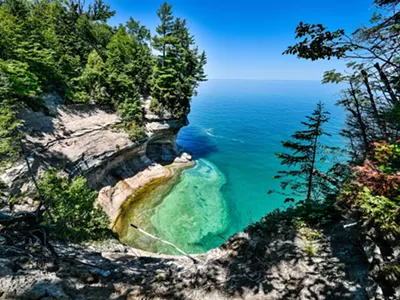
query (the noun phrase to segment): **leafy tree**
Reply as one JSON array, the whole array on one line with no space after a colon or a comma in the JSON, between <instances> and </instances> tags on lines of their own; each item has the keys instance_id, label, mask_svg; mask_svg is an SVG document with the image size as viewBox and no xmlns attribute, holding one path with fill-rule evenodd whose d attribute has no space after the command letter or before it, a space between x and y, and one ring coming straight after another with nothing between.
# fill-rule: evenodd
<instances>
[{"instance_id":1,"label":"leafy tree","mask_svg":"<svg viewBox=\"0 0 400 300\"><path fill-rule=\"evenodd\" d=\"M87 64L80 78L81 83L86 89L91 99L100 101L105 96L101 89L105 86L106 78L106 69L105 64L103 60L99 55L95 49L89 55Z\"/></svg>"},{"instance_id":2,"label":"leafy tree","mask_svg":"<svg viewBox=\"0 0 400 300\"><path fill-rule=\"evenodd\" d=\"M329 119L329 113L324 110L324 106L320 101L311 116L307 116L307 121L301 123L307 128L300 131L296 131L292 136L293 140L283 141L282 145L291 152L287 153L276 153L277 157L281 160L281 165L285 165L288 166L289 170L279 171L277 176L275 176L276 179L289 177L290 179L281 182L281 185L284 190L288 185L294 193L302 195L304 192L306 195L306 200L317 200L317 185L314 181L315 172L318 159L318 152L321 148L320 137L324 135L331 136L323 130L323 126ZM294 167L296 169L290 169Z\"/></svg>"},{"instance_id":3,"label":"leafy tree","mask_svg":"<svg viewBox=\"0 0 400 300\"><path fill-rule=\"evenodd\" d=\"M47 200L48 212L46 222L59 237L77 240L88 239L96 239L103 238L111 234L108 228L109 221L104 212L99 208L94 207L94 202L97 197L97 193L87 188L86 181L84 177L79 176L70 181L68 179L58 175L56 169L50 169L39 183L42 193Z\"/></svg>"},{"instance_id":4,"label":"leafy tree","mask_svg":"<svg viewBox=\"0 0 400 300\"><path fill-rule=\"evenodd\" d=\"M340 73L333 70L325 73L323 83L345 83L346 87L342 92L338 105L344 107L347 113L346 123L342 133L349 141L350 162L337 172L347 172L351 176L342 176L340 184L341 187L335 198L335 207L340 207L345 215L360 221L360 233L373 232L369 237L380 247L393 249L399 246L400 224L399 204L400 198L399 155L400 127L400 83L399 62L400 43L399 24L400 16L398 0L374 0L379 10L373 14L369 25L360 27L353 34L348 35L342 30L330 31L321 24L310 24L300 23L296 30L296 36L300 41L286 50L284 54L294 54L301 58L314 60L336 58L349 60L346 72ZM384 275L382 271L374 275L383 285L391 288L384 291L386 299L395 297L394 282L398 285L398 268L387 268ZM398 265L399 256L384 255L386 265Z\"/></svg>"},{"instance_id":5,"label":"leafy tree","mask_svg":"<svg viewBox=\"0 0 400 300\"><path fill-rule=\"evenodd\" d=\"M330 31L321 24L310 24L300 23L296 29L296 38L302 40L289 48L283 53L296 55L301 58L314 60L321 59L329 59L333 57L341 59L355 59L347 64L348 70L346 75L333 71L326 72L323 82L345 82L350 87L342 91L342 99L337 103L345 108L348 113L346 127L342 132L344 136L348 138L350 145L350 156L355 163L362 163L371 149L370 145L373 140L383 141L388 140L392 142L399 138L400 120L398 112L400 105L400 93L399 86L400 78L398 70L399 63L400 37L398 33L398 22L400 15L395 8L399 3L398 1L374 1L377 5L393 13L383 15L375 13L372 18L370 27L361 27L351 35L347 35L343 30Z\"/></svg>"}]
</instances>

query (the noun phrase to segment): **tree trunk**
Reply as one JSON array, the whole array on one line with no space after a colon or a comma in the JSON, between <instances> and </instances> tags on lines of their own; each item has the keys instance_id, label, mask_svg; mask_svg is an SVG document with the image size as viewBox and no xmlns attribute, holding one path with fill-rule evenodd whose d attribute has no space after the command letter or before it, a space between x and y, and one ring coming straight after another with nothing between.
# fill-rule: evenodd
<instances>
[{"instance_id":1,"label":"tree trunk","mask_svg":"<svg viewBox=\"0 0 400 300\"><path fill-rule=\"evenodd\" d=\"M312 156L311 165L308 182L308 189L307 196L306 200L310 200L311 197L312 185L314 170L316 154L318 138L318 133L320 125L320 123L318 123L316 128L315 131L316 132L315 137L313 144L313 151Z\"/></svg>"},{"instance_id":2,"label":"tree trunk","mask_svg":"<svg viewBox=\"0 0 400 300\"><path fill-rule=\"evenodd\" d=\"M399 102L392 88L391 87L389 80L384 72L380 66L379 63L377 63L373 66L377 69L381 79L385 87L387 92L389 93L393 106L395 106L399 105Z\"/></svg>"},{"instance_id":3,"label":"tree trunk","mask_svg":"<svg viewBox=\"0 0 400 300\"><path fill-rule=\"evenodd\" d=\"M363 80L368 92L369 98L373 112L375 118L380 128L382 133L385 137L387 136L387 132L386 127L384 121L380 118L376 103L373 95L372 90L369 83L367 71L363 70L362 71Z\"/></svg>"},{"instance_id":4,"label":"tree trunk","mask_svg":"<svg viewBox=\"0 0 400 300\"><path fill-rule=\"evenodd\" d=\"M367 153L369 149L369 142L367 136L365 123L363 121L361 113L360 106L359 102L355 93L354 87L351 81L350 80L350 84L351 90L350 88L350 93L354 100L357 114L357 118L359 122L362 133L362 136L365 148L365 149ZM366 153L364 155L364 159L365 157L365 156Z\"/></svg>"}]
</instances>

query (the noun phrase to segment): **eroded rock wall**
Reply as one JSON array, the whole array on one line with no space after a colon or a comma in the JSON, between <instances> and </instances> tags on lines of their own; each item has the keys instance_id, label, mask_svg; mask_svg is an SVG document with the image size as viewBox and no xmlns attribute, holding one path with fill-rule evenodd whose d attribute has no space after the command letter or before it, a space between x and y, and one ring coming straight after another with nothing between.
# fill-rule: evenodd
<instances>
[{"instance_id":1,"label":"eroded rock wall","mask_svg":"<svg viewBox=\"0 0 400 300\"><path fill-rule=\"evenodd\" d=\"M21 117L24 121L24 127L26 134L24 144L32 170L38 175L50 167L62 167L63 171L71 178L82 173L87 179L90 187L97 190L107 187L116 185L119 181L130 178L152 165L162 162L171 162L180 155L176 149L176 136L180 128L186 125L186 120L174 119L170 116L161 117L151 113L149 107L150 101L143 101L145 112L145 127L146 137L138 141L131 141L122 127L122 121L116 113L108 107L93 105L63 105L55 94L45 98L45 103L48 108L48 113L36 112L26 109L21 112ZM0 174L0 180L7 184L13 194L33 191L33 187L25 160L21 160L11 168Z\"/></svg>"}]
</instances>

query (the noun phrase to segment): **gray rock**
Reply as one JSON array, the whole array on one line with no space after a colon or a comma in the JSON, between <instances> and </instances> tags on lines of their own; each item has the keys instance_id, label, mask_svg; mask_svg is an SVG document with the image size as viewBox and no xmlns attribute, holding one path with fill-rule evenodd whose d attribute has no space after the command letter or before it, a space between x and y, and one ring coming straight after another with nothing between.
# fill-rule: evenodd
<instances>
[{"instance_id":1,"label":"gray rock","mask_svg":"<svg viewBox=\"0 0 400 300\"><path fill-rule=\"evenodd\" d=\"M46 297L50 299L60 299L64 300L71 299L65 293L62 288L54 284L50 283L40 283L35 285L24 295L24 299L31 300L35 300L42 299Z\"/></svg>"}]
</instances>

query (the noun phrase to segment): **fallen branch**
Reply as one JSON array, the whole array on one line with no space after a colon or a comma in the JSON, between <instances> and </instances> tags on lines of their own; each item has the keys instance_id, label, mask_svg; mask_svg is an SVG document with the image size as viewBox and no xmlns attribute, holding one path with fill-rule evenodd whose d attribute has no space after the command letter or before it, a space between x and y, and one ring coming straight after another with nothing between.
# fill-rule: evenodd
<instances>
[{"instance_id":1,"label":"fallen branch","mask_svg":"<svg viewBox=\"0 0 400 300\"><path fill-rule=\"evenodd\" d=\"M36 189L38 193L39 199L40 197L40 202L36 210L36 220L39 224L42 220L43 214L43 212L41 209L42 207L45 203L45 198L41 191L41 190L36 179L33 171L29 162L25 148L22 139L20 139L20 145L22 152L23 157L27 165L29 173Z\"/></svg>"},{"instance_id":2,"label":"fallen branch","mask_svg":"<svg viewBox=\"0 0 400 300\"><path fill-rule=\"evenodd\" d=\"M180 253L189 258L195 263L200 263L201 261L190 255L186 253L182 250L173 244L169 242L155 236L145 231L137 226L133 224L131 224L131 226L140 232L149 237L156 240L161 242L172 247Z\"/></svg>"}]
</instances>

